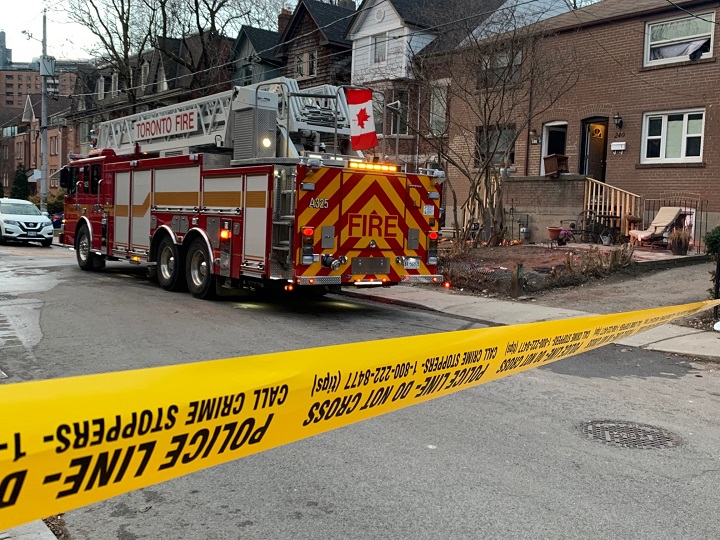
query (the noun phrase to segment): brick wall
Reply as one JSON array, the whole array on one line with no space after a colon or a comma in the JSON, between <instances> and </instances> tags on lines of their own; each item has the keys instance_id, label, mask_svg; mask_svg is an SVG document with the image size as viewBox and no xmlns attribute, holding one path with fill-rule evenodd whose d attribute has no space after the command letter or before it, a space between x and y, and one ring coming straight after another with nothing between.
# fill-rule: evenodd
<instances>
[{"instance_id":1,"label":"brick wall","mask_svg":"<svg viewBox=\"0 0 720 540\"><path fill-rule=\"evenodd\" d=\"M647 198L661 198L665 193L680 191L699 194L708 201L710 227L720 224L720 96L717 90L720 82L720 32L714 24L713 58L653 67L643 67L646 22L681 15L669 5L668 12L651 17L619 21L571 31L541 40L536 49L538 55L551 54L555 51L577 51L580 59L577 68L580 79L570 91L524 127L516 145L516 176L540 174L542 144L527 144L530 128L543 134L543 126L549 122L567 122L567 153L571 174L582 171L583 120L600 117L608 119L606 174L605 182ZM644 113L664 112L702 107L705 111L702 164L641 164ZM613 155L610 149L611 142L625 142L627 149L623 154ZM534 92L532 109L538 111L545 107L544 96ZM717 3L709 2L692 12L717 9ZM623 120L623 129L616 129L612 118L619 113ZM459 191L463 192L463 181L456 171L453 175ZM467 112L457 108L450 113L462 117ZM451 143L457 147L463 143L457 136Z\"/></svg>"}]
</instances>

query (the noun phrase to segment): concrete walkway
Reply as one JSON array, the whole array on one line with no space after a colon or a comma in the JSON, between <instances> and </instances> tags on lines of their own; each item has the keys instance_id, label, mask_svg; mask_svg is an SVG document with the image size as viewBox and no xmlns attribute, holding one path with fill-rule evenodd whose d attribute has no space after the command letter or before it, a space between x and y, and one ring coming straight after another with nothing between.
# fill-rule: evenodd
<instances>
[{"instance_id":1,"label":"concrete walkway","mask_svg":"<svg viewBox=\"0 0 720 540\"><path fill-rule=\"evenodd\" d=\"M518 324L563 319L597 314L581 311L549 307L522 301L492 299L458 294L439 288L420 287L399 285L394 287L350 290L342 293L352 297L441 312L473 320L490 326ZM670 353L720 360L720 332L709 332L672 324L668 324L616 342L623 345Z\"/></svg>"},{"instance_id":2,"label":"concrete walkway","mask_svg":"<svg viewBox=\"0 0 720 540\"><path fill-rule=\"evenodd\" d=\"M55 536L45 524L43 521L39 520L15 528L4 532L0 532L0 540L56 540Z\"/></svg>"}]
</instances>

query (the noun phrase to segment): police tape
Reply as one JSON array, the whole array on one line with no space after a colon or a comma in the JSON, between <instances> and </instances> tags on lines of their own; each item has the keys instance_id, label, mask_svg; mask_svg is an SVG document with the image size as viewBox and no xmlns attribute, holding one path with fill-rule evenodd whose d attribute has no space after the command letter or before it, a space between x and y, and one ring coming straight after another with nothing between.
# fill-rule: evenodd
<instances>
[{"instance_id":1,"label":"police tape","mask_svg":"<svg viewBox=\"0 0 720 540\"><path fill-rule=\"evenodd\" d=\"M13 384L0 387L0 530L71 509L275 447L588 351L715 305L720 301L704 302L617 314L418 336L104 374Z\"/></svg>"}]
</instances>

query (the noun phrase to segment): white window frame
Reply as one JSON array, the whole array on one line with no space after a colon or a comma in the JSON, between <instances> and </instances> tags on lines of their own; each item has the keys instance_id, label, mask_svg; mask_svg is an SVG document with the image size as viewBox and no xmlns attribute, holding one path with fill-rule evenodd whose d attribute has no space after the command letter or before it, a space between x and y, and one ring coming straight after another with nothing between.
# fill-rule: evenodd
<instances>
[{"instance_id":1,"label":"white window frame","mask_svg":"<svg viewBox=\"0 0 720 540\"><path fill-rule=\"evenodd\" d=\"M163 92L168 90L168 84L165 72L164 65L161 60L158 70L158 75L157 92Z\"/></svg>"},{"instance_id":2,"label":"white window frame","mask_svg":"<svg viewBox=\"0 0 720 540\"><path fill-rule=\"evenodd\" d=\"M305 53L307 60L306 59L307 65L307 77L315 77L317 74L318 62L317 64L318 56L317 51L309 51L311 52Z\"/></svg>"},{"instance_id":3,"label":"white window frame","mask_svg":"<svg viewBox=\"0 0 720 540\"><path fill-rule=\"evenodd\" d=\"M303 78L304 76L305 62L303 54L297 54L295 58L295 75L297 79Z\"/></svg>"},{"instance_id":4,"label":"white window frame","mask_svg":"<svg viewBox=\"0 0 720 540\"><path fill-rule=\"evenodd\" d=\"M711 58L714 45L715 12L707 12L682 17L678 17L650 22L646 23L645 31L644 58L644 66L650 66L670 64L689 61L689 55L653 60L650 59L651 47L658 44L667 44L665 45L680 44L702 38L709 35L707 34L699 34L685 37L680 39L668 40L651 43L651 30L653 26L677 21L688 20L695 18L700 18L712 21L711 28L709 33L710 43L710 51L702 54L701 59Z\"/></svg>"},{"instance_id":5,"label":"white window frame","mask_svg":"<svg viewBox=\"0 0 720 540\"><path fill-rule=\"evenodd\" d=\"M96 81L96 90L97 100L99 101L104 100L105 96L105 83L104 76L100 76Z\"/></svg>"},{"instance_id":6,"label":"white window frame","mask_svg":"<svg viewBox=\"0 0 720 540\"><path fill-rule=\"evenodd\" d=\"M119 91L118 85L119 81L119 77L118 73L112 73L111 78L111 97L115 97L118 95Z\"/></svg>"},{"instance_id":7,"label":"white window frame","mask_svg":"<svg viewBox=\"0 0 720 540\"><path fill-rule=\"evenodd\" d=\"M704 108L698 109L686 109L645 113L643 116L643 122L641 146L641 164L690 163L702 163L703 159L704 143L704 133L707 114ZM666 151L667 139L667 131L668 117L671 115L682 115L683 115L683 125L681 149L681 158L668 158L664 157ZM700 135L700 156L685 156L688 137L697 137L698 135L688 135L687 130L688 116L692 114L703 114L702 129ZM660 157L652 158L647 158L647 147L650 119L660 117L662 120L661 136L654 136L651 138L659 138L661 142L660 149Z\"/></svg>"},{"instance_id":8,"label":"white window frame","mask_svg":"<svg viewBox=\"0 0 720 540\"><path fill-rule=\"evenodd\" d=\"M370 37L370 45L371 43L370 52L371 55L370 60L370 64L383 64L387 63L388 57L388 36L386 31L385 33L376 34ZM378 51L380 51L379 45L381 46L383 53L383 58L379 60L377 59Z\"/></svg>"}]
</instances>

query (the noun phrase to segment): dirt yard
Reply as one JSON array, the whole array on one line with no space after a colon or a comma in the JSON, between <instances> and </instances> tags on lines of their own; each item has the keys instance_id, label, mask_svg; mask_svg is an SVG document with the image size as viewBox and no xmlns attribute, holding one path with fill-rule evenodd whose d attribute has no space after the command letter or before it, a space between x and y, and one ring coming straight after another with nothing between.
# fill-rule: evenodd
<instances>
[{"instance_id":1,"label":"dirt yard","mask_svg":"<svg viewBox=\"0 0 720 540\"><path fill-rule=\"evenodd\" d=\"M447 273L456 291L466 294L494 297L507 297L510 289L511 273L516 264L522 264L525 284L523 300L555 307L563 307L597 313L609 313L694 302L710 298L709 290L712 286L711 273L716 264L710 262L668 269L646 271L635 263L611 271L593 270L583 274L578 272L584 268L580 259L588 255L572 247L554 248L531 245L516 246L480 247L472 250L466 255L444 262L443 273ZM684 325L708 330L712 329L712 310L681 321ZM567 266L568 256L572 258L575 271L570 271Z\"/></svg>"}]
</instances>

